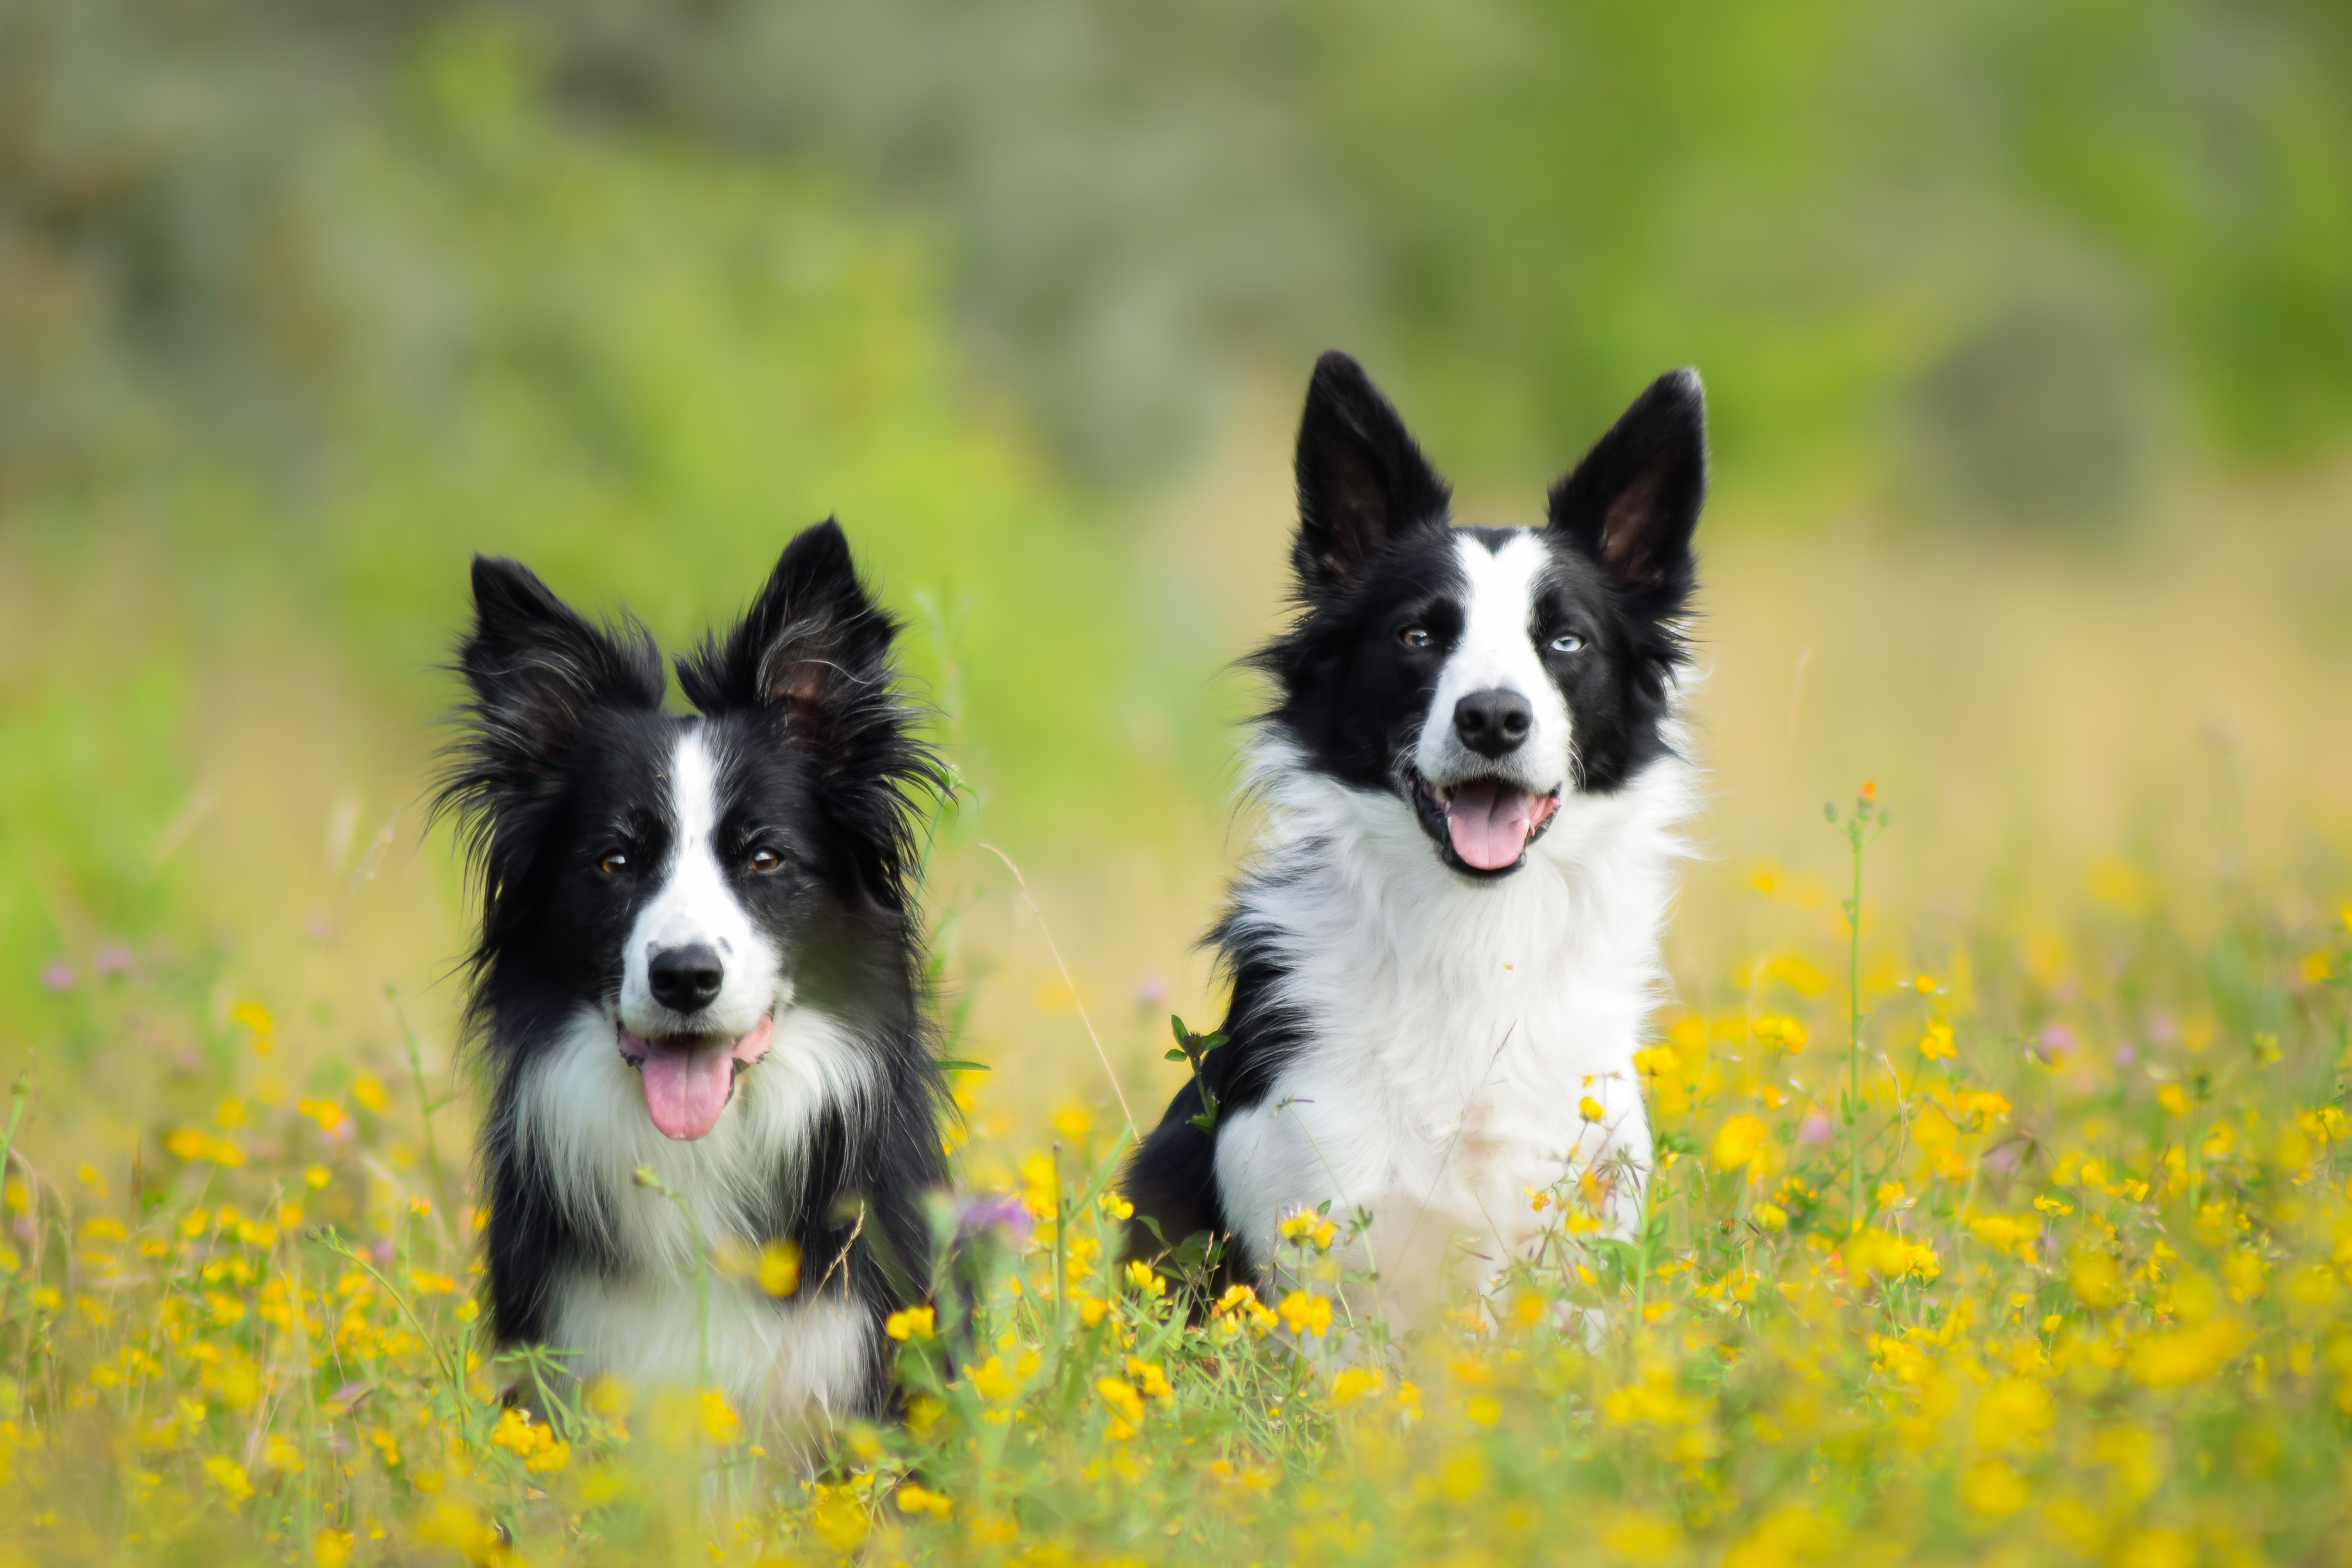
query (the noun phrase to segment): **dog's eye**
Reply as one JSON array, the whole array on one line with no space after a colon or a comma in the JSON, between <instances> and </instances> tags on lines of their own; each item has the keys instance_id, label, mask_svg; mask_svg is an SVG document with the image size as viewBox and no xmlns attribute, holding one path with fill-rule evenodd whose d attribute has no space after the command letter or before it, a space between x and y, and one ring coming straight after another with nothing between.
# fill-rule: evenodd
<instances>
[{"instance_id":1,"label":"dog's eye","mask_svg":"<svg viewBox=\"0 0 2352 1568\"><path fill-rule=\"evenodd\" d=\"M605 875L616 875L626 869L629 864L628 858L625 853L615 850L605 853L597 862L598 869Z\"/></svg>"},{"instance_id":2,"label":"dog's eye","mask_svg":"<svg viewBox=\"0 0 2352 1568\"><path fill-rule=\"evenodd\" d=\"M1583 639L1574 634L1563 634L1551 639L1549 645L1550 651L1563 655L1575 653L1583 647Z\"/></svg>"},{"instance_id":3,"label":"dog's eye","mask_svg":"<svg viewBox=\"0 0 2352 1568\"><path fill-rule=\"evenodd\" d=\"M782 858L776 851L764 847L751 851L747 862L749 869L754 872L767 872L776 870L782 864Z\"/></svg>"},{"instance_id":4,"label":"dog's eye","mask_svg":"<svg viewBox=\"0 0 2352 1568\"><path fill-rule=\"evenodd\" d=\"M1432 640L1431 634L1423 626L1413 626L1405 628L1399 634L1402 644L1409 648L1421 648L1428 647Z\"/></svg>"}]
</instances>

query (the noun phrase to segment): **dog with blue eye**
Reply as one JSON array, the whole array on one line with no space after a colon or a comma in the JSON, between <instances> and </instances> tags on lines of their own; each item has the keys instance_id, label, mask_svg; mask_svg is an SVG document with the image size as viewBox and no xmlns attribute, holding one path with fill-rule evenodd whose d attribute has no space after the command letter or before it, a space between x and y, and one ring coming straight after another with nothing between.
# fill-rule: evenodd
<instances>
[{"instance_id":1,"label":"dog with blue eye","mask_svg":"<svg viewBox=\"0 0 2352 1568\"><path fill-rule=\"evenodd\" d=\"M1698 782L1683 716L1697 524L1707 473L1704 396L1696 374L1677 370L1655 380L1549 492L1540 525L1457 526L1448 488L1357 362L1334 352L1315 366L1297 442L1293 615L1250 662L1272 689L1246 745L1246 786L1266 825L1211 938L1233 990L1216 1045L1124 1172L1132 1254L1154 1258L1202 1233L1218 1247L1224 1277L1269 1283L1287 1215L1318 1209L1356 1231L1350 1245L1401 1316L1424 1318L1448 1285L1487 1283L1541 1244L1542 1222L1528 1194L1570 1191L1620 1235L1636 1224L1653 1151L1633 1058L1664 982L1660 941Z\"/></svg>"}]
</instances>

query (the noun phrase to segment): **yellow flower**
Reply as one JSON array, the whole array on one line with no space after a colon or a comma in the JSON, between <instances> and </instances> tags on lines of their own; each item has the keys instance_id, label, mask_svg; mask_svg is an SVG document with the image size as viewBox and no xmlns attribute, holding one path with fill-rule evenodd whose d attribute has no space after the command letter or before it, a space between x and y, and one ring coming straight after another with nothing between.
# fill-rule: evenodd
<instances>
[{"instance_id":1,"label":"yellow flower","mask_svg":"<svg viewBox=\"0 0 2352 1568\"><path fill-rule=\"evenodd\" d=\"M2217 1319L2198 1325L2149 1334L2134 1347L2126 1363L2130 1374L2146 1385L2157 1388L2180 1386L2212 1377L2238 1355L2251 1337L2242 1325L2230 1319Z\"/></svg>"},{"instance_id":2,"label":"yellow flower","mask_svg":"<svg viewBox=\"0 0 2352 1568\"><path fill-rule=\"evenodd\" d=\"M1857 1272L1888 1279L1909 1278L1930 1281L1940 1276L1940 1262L1931 1246L1871 1226L1849 1238L1845 1248L1848 1264Z\"/></svg>"},{"instance_id":3,"label":"yellow flower","mask_svg":"<svg viewBox=\"0 0 2352 1568\"><path fill-rule=\"evenodd\" d=\"M1969 1229L1982 1242L1999 1251L2029 1262L2033 1258L2033 1244L2040 1235L2040 1222L2031 1218L1996 1214L1969 1214L1964 1217Z\"/></svg>"},{"instance_id":4,"label":"yellow flower","mask_svg":"<svg viewBox=\"0 0 2352 1568\"><path fill-rule=\"evenodd\" d=\"M1173 1392L1160 1363L1145 1362L1139 1358L1129 1356L1124 1363L1129 1378L1139 1386L1146 1396L1166 1403L1172 1403Z\"/></svg>"},{"instance_id":5,"label":"yellow flower","mask_svg":"<svg viewBox=\"0 0 2352 1568\"><path fill-rule=\"evenodd\" d=\"M215 1137L197 1128L181 1128L166 1135L163 1141L166 1151L181 1160L193 1162L204 1161L227 1167L242 1165L245 1157L242 1151L232 1142Z\"/></svg>"},{"instance_id":6,"label":"yellow flower","mask_svg":"<svg viewBox=\"0 0 2352 1568\"><path fill-rule=\"evenodd\" d=\"M1293 1290L1279 1305L1280 1315L1292 1332L1324 1337L1332 1323L1331 1303L1328 1299L1305 1290Z\"/></svg>"},{"instance_id":7,"label":"yellow flower","mask_svg":"<svg viewBox=\"0 0 2352 1568\"><path fill-rule=\"evenodd\" d=\"M2175 1116L2186 1115L2191 1106L2186 1090L2178 1082L2167 1082L2160 1087L2157 1094L2158 1102L2165 1111Z\"/></svg>"},{"instance_id":8,"label":"yellow flower","mask_svg":"<svg viewBox=\"0 0 2352 1568\"><path fill-rule=\"evenodd\" d=\"M322 1190L332 1181L332 1173L326 1167L315 1164L307 1168L304 1173L305 1184L313 1190Z\"/></svg>"},{"instance_id":9,"label":"yellow flower","mask_svg":"<svg viewBox=\"0 0 2352 1568\"><path fill-rule=\"evenodd\" d=\"M1041 1219L1049 1219L1056 1215L1058 1204L1057 1174L1052 1155L1042 1152L1033 1152L1021 1161L1020 1171L1023 1185L1022 1199L1033 1215Z\"/></svg>"},{"instance_id":10,"label":"yellow flower","mask_svg":"<svg viewBox=\"0 0 2352 1568\"><path fill-rule=\"evenodd\" d=\"M1129 1261L1126 1269L1126 1277L1130 1285L1142 1296L1156 1299L1164 1296L1167 1287L1165 1279L1153 1269L1150 1264L1139 1258Z\"/></svg>"},{"instance_id":11,"label":"yellow flower","mask_svg":"<svg viewBox=\"0 0 2352 1568\"><path fill-rule=\"evenodd\" d=\"M1279 1321L1276 1314L1259 1300L1253 1287L1238 1282L1228 1288L1212 1309L1213 1321L1223 1333L1236 1337L1245 1327L1262 1337Z\"/></svg>"},{"instance_id":12,"label":"yellow flower","mask_svg":"<svg viewBox=\"0 0 2352 1568\"><path fill-rule=\"evenodd\" d=\"M388 1095L384 1085L372 1074L361 1073L351 1083L351 1098L373 1113L383 1114L388 1103Z\"/></svg>"},{"instance_id":13,"label":"yellow flower","mask_svg":"<svg viewBox=\"0 0 2352 1568\"><path fill-rule=\"evenodd\" d=\"M1385 1374L1381 1369L1352 1366L1342 1370L1333 1378L1329 1397L1334 1407L1343 1407L1362 1395L1380 1393L1385 1383Z\"/></svg>"},{"instance_id":14,"label":"yellow flower","mask_svg":"<svg viewBox=\"0 0 2352 1568\"><path fill-rule=\"evenodd\" d=\"M1920 1039L1918 1048L1922 1057L1930 1061L1954 1058L1957 1054L1953 1028L1948 1023L1930 1023Z\"/></svg>"},{"instance_id":15,"label":"yellow flower","mask_svg":"<svg viewBox=\"0 0 2352 1568\"><path fill-rule=\"evenodd\" d=\"M320 1531L314 1539L312 1553L317 1568L345 1568L352 1552L355 1537L352 1531L327 1529Z\"/></svg>"},{"instance_id":16,"label":"yellow flower","mask_svg":"<svg viewBox=\"0 0 2352 1568\"><path fill-rule=\"evenodd\" d=\"M1337 1236L1338 1226L1320 1213L1301 1207L1279 1221L1279 1233L1285 1240L1309 1242L1318 1249L1328 1249Z\"/></svg>"},{"instance_id":17,"label":"yellow flower","mask_svg":"<svg viewBox=\"0 0 2352 1568\"><path fill-rule=\"evenodd\" d=\"M1759 1203L1751 1209L1751 1217L1760 1227L1769 1232L1780 1232L1787 1227L1790 1216L1785 1210L1771 1203Z\"/></svg>"},{"instance_id":18,"label":"yellow flower","mask_svg":"<svg viewBox=\"0 0 2352 1568\"><path fill-rule=\"evenodd\" d=\"M1710 1159L1717 1168L1727 1171L1751 1167L1756 1164L1761 1152L1769 1142L1769 1130L1762 1121L1752 1115L1741 1114L1728 1118L1717 1131L1710 1149Z\"/></svg>"},{"instance_id":19,"label":"yellow flower","mask_svg":"<svg viewBox=\"0 0 2352 1568\"><path fill-rule=\"evenodd\" d=\"M701 1390L698 1396L701 1427L712 1442L721 1445L731 1444L738 1436L740 1422L722 1390L713 1387Z\"/></svg>"},{"instance_id":20,"label":"yellow flower","mask_svg":"<svg viewBox=\"0 0 2352 1568\"><path fill-rule=\"evenodd\" d=\"M757 1264L757 1279L761 1289L771 1296L780 1298L792 1296L796 1290L800 1280L802 1255L798 1244L790 1238L771 1238L762 1246Z\"/></svg>"},{"instance_id":21,"label":"yellow flower","mask_svg":"<svg viewBox=\"0 0 2352 1568\"><path fill-rule=\"evenodd\" d=\"M223 1454L205 1457L203 1465L205 1471L225 1495L231 1508L255 1494L246 1469Z\"/></svg>"},{"instance_id":22,"label":"yellow flower","mask_svg":"<svg viewBox=\"0 0 2352 1568\"><path fill-rule=\"evenodd\" d=\"M2003 1460L1989 1458L1977 1461L1962 1473L1958 1489L1962 1502L1973 1510L1992 1517L2006 1517L2023 1509L2030 1498L2026 1481Z\"/></svg>"},{"instance_id":23,"label":"yellow flower","mask_svg":"<svg viewBox=\"0 0 2352 1568\"><path fill-rule=\"evenodd\" d=\"M2074 1291L2074 1300L2095 1311L2113 1305L2124 1291L2124 1272L2115 1265L2115 1258L2090 1250L2078 1250L2067 1261L2065 1279Z\"/></svg>"},{"instance_id":24,"label":"yellow flower","mask_svg":"<svg viewBox=\"0 0 2352 1568\"><path fill-rule=\"evenodd\" d=\"M1142 1397L1134 1386L1123 1380L1108 1376L1097 1380L1096 1388L1098 1394L1125 1422L1131 1428L1139 1427L1146 1416Z\"/></svg>"},{"instance_id":25,"label":"yellow flower","mask_svg":"<svg viewBox=\"0 0 2352 1568\"><path fill-rule=\"evenodd\" d=\"M996 1403L1003 1403L1012 1400L1017 1391L1016 1384L1005 1371L1001 1356L992 1356L979 1366L964 1365L963 1372L970 1385L984 1399Z\"/></svg>"},{"instance_id":26,"label":"yellow flower","mask_svg":"<svg viewBox=\"0 0 2352 1568\"><path fill-rule=\"evenodd\" d=\"M1791 1054L1799 1054L1809 1040L1809 1031L1800 1020L1783 1015L1763 1014L1755 1018L1750 1025L1750 1031L1759 1042L1769 1047L1777 1047Z\"/></svg>"},{"instance_id":27,"label":"yellow flower","mask_svg":"<svg viewBox=\"0 0 2352 1568\"><path fill-rule=\"evenodd\" d=\"M935 1310L929 1306L909 1307L892 1313L886 1320L886 1332L889 1338L903 1342L912 1339L929 1340L935 1336Z\"/></svg>"},{"instance_id":28,"label":"yellow flower","mask_svg":"<svg viewBox=\"0 0 2352 1568\"><path fill-rule=\"evenodd\" d=\"M1055 1112L1050 1123L1056 1131L1072 1143L1082 1143L1094 1126L1094 1118L1085 1108L1076 1105L1068 1105Z\"/></svg>"},{"instance_id":29,"label":"yellow flower","mask_svg":"<svg viewBox=\"0 0 2352 1568\"><path fill-rule=\"evenodd\" d=\"M896 1495L898 1505L902 1511L910 1514L927 1514L942 1519L949 1517L952 1507L950 1500L942 1494L929 1490L909 1480L901 1485Z\"/></svg>"},{"instance_id":30,"label":"yellow flower","mask_svg":"<svg viewBox=\"0 0 2352 1568\"><path fill-rule=\"evenodd\" d=\"M299 1449L282 1435L271 1434L265 1447L264 1462L269 1468L289 1473L299 1473L306 1469Z\"/></svg>"}]
</instances>

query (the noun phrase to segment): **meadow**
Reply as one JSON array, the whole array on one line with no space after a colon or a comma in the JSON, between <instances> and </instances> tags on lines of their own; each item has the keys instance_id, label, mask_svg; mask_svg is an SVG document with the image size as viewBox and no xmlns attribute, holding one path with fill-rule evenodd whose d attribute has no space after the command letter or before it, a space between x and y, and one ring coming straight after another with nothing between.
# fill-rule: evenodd
<instances>
[{"instance_id":1,"label":"meadow","mask_svg":"<svg viewBox=\"0 0 2352 1568\"><path fill-rule=\"evenodd\" d=\"M446 962L460 926L443 843L360 832L345 791L312 801L340 908L226 875L262 823L215 834L194 901L268 929L242 943L200 925L65 949L38 976L52 1027L9 1101L8 1238L0 1258L0 1562L1176 1562L1800 1563L1843 1558L2189 1565L2336 1561L2352 1450L2352 895L2325 773L2242 766L2305 742L2275 719L2313 696L2286 673L2233 742L2188 689L2122 726L2083 726L2069 692L1946 676L1941 633L1856 605L1849 572L1891 595L1956 569L1935 552L1864 561L1851 539L1757 550L1734 531L1716 558L1704 716L1717 791L1671 945L1677 988L1639 1063L1662 1153L1641 1234L1607 1239L1576 1188L1525 1194L1552 1227L1542 1258L1410 1342L1357 1313L1368 1286L1336 1262L1357 1215L1299 1215L1285 1285L1186 1316L1184 1279L1118 1264L1125 1100L1147 1116L1186 1069L1164 1061L1171 1008L1213 1017L1214 991L1165 932L1203 914L1222 864L1210 829L1167 828L1192 906L1089 922L1081 878L1065 863L1023 884L989 846L1006 812L974 797L944 824L930 888L941 982L966 1114L938 1224L956 1259L931 1308L894 1319L905 1418L845 1426L815 1451L706 1390L588 1385L550 1399L478 1341L467 1078L451 1047ZM2115 599L2128 622L2168 626L2172 595L2214 608L2224 565L2189 544ZM2034 638L2048 585L2012 560L1979 578L1986 647ZM2050 793L1978 798L1958 736L1984 732L2042 772ZM1895 753L1888 776L1792 810L1789 800L1857 743L1851 723ZM781 1295L811 1287L825 1263L777 1250L709 1259ZM2054 634L2096 680L2098 597L2062 562L2077 619ZM2242 637L2233 677L2309 648L2304 630ZM259 775L231 774L235 817L281 813ZM2272 496L2261 535L2288 554L2304 531ZM1134 899L1116 865L1095 875L1096 899Z\"/></svg>"},{"instance_id":2,"label":"meadow","mask_svg":"<svg viewBox=\"0 0 2352 1568\"><path fill-rule=\"evenodd\" d=\"M2352 1124L2341 1104L2352 1053L2352 903L2332 912L2254 884L2178 888L2117 866L2034 941L1996 922L1969 931L1931 972L1872 972L1858 942L1758 954L1717 1007L1675 1010L1639 1061L1663 1151L1642 1233L1609 1241L1576 1187L1526 1195L1553 1224L1543 1257L1412 1344L1357 1316L1332 1247L1356 1216L1301 1214L1288 1289L1265 1300L1238 1287L1188 1321L1180 1281L1116 1259L1122 1207L1108 1182L1130 1131L1072 1102L1040 1134L989 1152L1013 1181L941 1205L965 1288L895 1319L906 1419L835 1433L820 1462L705 1389L638 1390L592 1381L572 1399L507 1405L475 1337L470 1206L449 1110L422 1068L306 1094L284 1075L304 1026L252 996L214 1006L126 952L74 979L89 1029L119 1039L179 1037L205 1054L221 1098L152 1131L132 1160L10 1165L0 1465L13 1562L1150 1562L1154 1561L1806 1563L1835 1556L2174 1564L2334 1561L2352 1441ZM1905 824L1868 787L1836 810L1856 865ZM808 1286L822 1259L713 1257L781 1296ZM1819 897L1759 868L1754 897ZM9 1104L12 1139L34 1091L26 1074Z\"/></svg>"},{"instance_id":3,"label":"meadow","mask_svg":"<svg viewBox=\"0 0 2352 1568\"><path fill-rule=\"evenodd\" d=\"M0 1565L664 1563L2077 1563L2125 1568L2352 1563L2352 37L2326 5L1617 7L1577 0L1335 7L882 0L862 6L0 3ZM1715 455L1692 710L1706 784L1641 1078L1662 1152L1639 1234L1602 1237L1581 1191L1528 1192L1543 1256L1415 1337L1370 1319L1341 1258L1357 1215L1298 1215L1283 1285L1183 1310L1185 1279L1118 1266L1118 1163L1183 1078L1171 1017L1211 1025L1221 987L1195 943L1253 825L1229 803L1246 654L1280 613L1299 384L1326 345L1359 351L1456 484L1465 521L1534 521L1543 486L1653 374L1691 362L1707 376ZM892 1321L903 1411L808 1441L702 1388L540 1387L478 1338L474 1079L457 1028L469 897L425 800L471 552L518 555L583 608L633 611L672 649L739 609L792 532L832 512L906 630L901 655L962 784L928 863L925 916L960 1106L935 1300ZM780 1297L820 1288L829 1262L773 1247L706 1260Z\"/></svg>"}]
</instances>

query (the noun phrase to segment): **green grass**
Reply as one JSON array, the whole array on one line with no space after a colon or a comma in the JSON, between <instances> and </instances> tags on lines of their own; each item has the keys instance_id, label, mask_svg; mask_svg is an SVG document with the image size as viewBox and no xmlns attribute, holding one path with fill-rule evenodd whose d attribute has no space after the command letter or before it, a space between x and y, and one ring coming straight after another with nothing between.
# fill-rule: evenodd
<instances>
[{"instance_id":1,"label":"green grass","mask_svg":"<svg viewBox=\"0 0 2352 1568\"><path fill-rule=\"evenodd\" d=\"M2309 1561L2341 1537L2352 1436L2352 1160L2345 1097L2352 948L2324 889L2175 879L2125 866L2053 910L2048 887L1988 897L1932 971L1876 961L1923 912L1866 906L1864 942L1706 957L1746 987L1667 1016L1640 1063L1662 1152L1640 1234L1606 1239L1577 1187L1528 1196L1552 1227L1540 1257L1415 1337L1360 1316L1371 1282L1348 1270L1345 1221L1301 1221L1279 1289L1188 1321L1181 1279L1115 1265L1121 1226L1108 1180L1131 1132L1070 1104L1040 1147L982 1133L958 1169L1005 1173L1022 1220L964 1245L933 1314L894 1323L908 1419L814 1435L765 1427L711 1392L591 1384L502 1409L499 1394L529 1369L482 1362L473 1298L475 1213L425 1073L307 1092L288 1080L308 1026L189 969L82 975L62 999L94 1038L185 1038L202 1054L128 1163L11 1167L0 1344L0 1562L1810 1562L1839 1557L2189 1564ZM713 1289L814 1290L822 1265L734 1247L713 1255Z\"/></svg>"}]
</instances>

